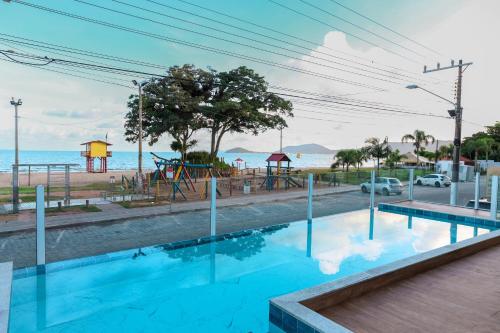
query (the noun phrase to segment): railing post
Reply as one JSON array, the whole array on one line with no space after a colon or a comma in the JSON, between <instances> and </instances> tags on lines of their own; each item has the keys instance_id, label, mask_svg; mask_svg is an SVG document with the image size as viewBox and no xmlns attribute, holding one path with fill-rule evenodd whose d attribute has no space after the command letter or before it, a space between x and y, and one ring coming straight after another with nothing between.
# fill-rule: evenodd
<instances>
[{"instance_id":1,"label":"railing post","mask_svg":"<svg viewBox=\"0 0 500 333\"><path fill-rule=\"evenodd\" d=\"M41 266L45 265L45 258L46 260L45 251L45 210L44 193L44 189L43 185L37 185L36 188L36 262L37 266Z\"/></svg>"},{"instance_id":2,"label":"railing post","mask_svg":"<svg viewBox=\"0 0 500 333\"><path fill-rule=\"evenodd\" d=\"M308 199L307 214L307 218L308 222L312 222L312 207L313 187L313 175L314 174L310 173L308 175Z\"/></svg>"},{"instance_id":3,"label":"railing post","mask_svg":"<svg viewBox=\"0 0 500 333\"><path fill-rule=\"evenodd\" d=\"M474 209L477 210L479 209L480 189L480 173L478 172L476 172L475 182L475 186L474 205Z\"/></svg>"},{"instance_id":4,"label":"railing post","mask_svg":"<svg viewBox=\"0 0 500 333\"><path fill-rule=\"evenodd\" d=\"M491 183L492 181L491 188L491 194L490 199L491 197L490 212L490 217L495 220L496 220L497 216L498 202L499 179L499 176L492 176Z\"/></svg>"},{"instance_id":5,"label":"railing post","mask_svg":"<svg viewBox=\"0 0 500 333\"><path fill-rule=\"evenodd\" d=\"M414 169L410 169L409 171L409 175L408 192L408 200L412 201L413 199L414 181Z\"/></svg>"},{"instance_id":6,"label":"railing post","mask_svg":"<svg viewBox=\"0 0 500 333\"><path fill-rule=\"evenodd\" d=\"M211 195L210 216L210 233L211 237L215 237L216 235L216 206L217 182L215 177L211 177Z\"/></svg>"},{"instance_id":7,"label":"railing post","mask_svg":"<svg viewBox=\"0 0 500 333\"><path fill-rule=\"evenodd\" d=\"M375 201L375 172L373 169L371 172L370 192L370 209L374 209Z\"/></svg>"}]
</instances>

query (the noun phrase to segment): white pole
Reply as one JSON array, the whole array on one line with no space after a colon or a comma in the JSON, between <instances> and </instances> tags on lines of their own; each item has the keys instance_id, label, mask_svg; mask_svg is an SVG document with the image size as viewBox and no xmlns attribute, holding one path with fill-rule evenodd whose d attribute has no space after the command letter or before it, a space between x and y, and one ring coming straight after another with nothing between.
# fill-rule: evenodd
<instances>
[{"instance_id":1,"label":"white pole","mask_svg":"<svg viewBox=\"0 0 500 333\"><path fill-rule=\"evenodd\" d=\"M458 184L457 182L453 182L452 180L451 184L450 201L450 205L454 206L457 204L457 200Z\"/></svg>"},{"instance_id":2,"label":"white pole","mask_svg":"<svg viewBox=\"0 0 500 333\"><path fill-rule=\"evenodd\" d=\"M479 209L480 190L480 173L478 172L476 172L475 183L475 189L474 204L474 208L475 210Z\"/></svg>"},{"instance_id":3,"label":"white pole","mask_svg":"<svg viewBox=\"0 0 500 333\"><path fill-rule=\"evenodd\" d=\"M414 182L414 169L410 169L409 172L409 176L408 193L408 200L412 201L413 200Z\"/></svg>"},{"instance_id":4,"label":"white pole","mask_svg":"<svg viewBox=\"0 0 500 333\"><path fill-rule=\"evenodd\" d=\"M308 222L311 222L312 220L312 206L313 186L313 175L314 174L310 173L308 175L308 199L307 214L307 218Z\"/></svg>"},{"instance_id":5,"label":"white pole","mask_svg":"<svg viewBox=\"0 0 500 333\"><path fill-rule=\"evenodd\" d=\"M37 266L45 265L46 256L45 253L45 212L44 193L44 189L43 185L37 185L36 188L36 260Z\"/></svg>"},{"instance_id":6,"label":"white pole","mask_svg":"<svg viewBox=\"0 0 500 333\"><path fill-rule=\"evenodd\" d=\"M370 209L374 209L375 199L375 172L373 169L371 172L371 177L370 194Z\"/></svg>"},{"instance_id":7,"label":"white pole","mask_svg":"<svg viewBox=\"0 0 500 333\"><path fill-rule=\"evenodd\" d=\"M499 180L499 176L492 176L491 193L491 194L490 217L495 220L497 216L498 200Z\"/></svg>"},{"instance_id":8,"label":"white pole","mask_svg":"<svg viewBox=\"0 0 500 333\"><path fill-rule=\"evenodd\" d=\"M216 235L216 197L217 191L216 193L217 186L215 177L212 177L211 182L211 196L210 217L210 228L211 232L210 233L211 237L215 237Z\"/></svg>"}]
</instances>

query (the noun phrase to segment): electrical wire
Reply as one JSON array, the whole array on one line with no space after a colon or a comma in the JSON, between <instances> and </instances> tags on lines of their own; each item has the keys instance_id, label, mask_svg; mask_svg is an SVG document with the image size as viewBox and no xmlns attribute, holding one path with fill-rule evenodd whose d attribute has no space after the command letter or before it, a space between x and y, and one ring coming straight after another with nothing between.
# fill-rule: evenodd
<instances>
[{"instance_id":1,"label":"electrical wire","mask_svg":"<svg viewBox=\"0 0 500 333\"><path fill-rule=\"evenodd\" d=\"M315 47L319 47L338 53L342 54L365 61L372 64L377 64L389 68L396 70L401 71L412 74L419 74L421 73L416 73L400 68L388 65L363 57L346 52L334 49L324 45L319 45L315 42L304 38L274 29L270 27L255 23L251 21L234 16L229 14L206 7L184 0L177 0L177 1L206 11L250 25L265 30L290 38L294 39L301 42L306 43Z\"/></svg>"},{"instance_id":2,"label":"electrical wire","mask_svg":"<svg viewBox=\"0 0 500 333\"><path fill-rule=\"evenodd\" d=\"M376 90L383 90L382 88L353 81L343 79L329 75L324 74L287 65L285 65L275 62L230 51L223 50L199 44L160 35L141 30L131 28L115 24L86 17L46 7L37 5L20 0L12 0L13 2L37 9L64 16L99 25L148 37L171 42L186 46L204 50L215 53L227 55L237 58L251 61L257 63L265 64L271 66L320 78L360 87Z\"/></svg>"},{"instance_id":3,"label":"electrical wire","mask_svg":"<svg viewBox=\"0 0 500 333\"><path fill-rule=\"evenodd\" d=\"M386 79L387 78L395 80L404 80L397 77L362 69L362 68L351 66L336 62L292 49L275 45L240 35L185 20L183 21L200 26L204 28L213 30L262 44L298 54L306 57L330 62L377 75L385 78L381 78L376 76L364 74L315 61L305 59L288 54L267 49L240 42L235 40L228 39L190 29L184 28L177 26L141 16L118 10L81 0L73 0L73 1L107 11L160 25L187 32L222 41L236 45L245 47L267 53L280 56L298 61L347 73L363 77L399 85L402 83ZM132 7L140 10L175 19L179 19L172 16L157 12L138 6L126 3L121 1L113 0L118 3Z\"/></svg>"},{"instance_id":4,"label":"electrical wire","mask_svg":"<svg viewBox=\"0 0 500 333\"><path fill-rule=\"evenodd\" d=\"M388 26L376 21L373 19L341 3L335 0L330 0L331 2L336 4L349 11L371 22L397 35L409 41L438 55L442 55L441 53L420 43L412 38L408 37L389 27Z\"/></svg>"},{"instance_id":5,"label":"electrical wire","mask_svg":"<svg viewBox=\"0 0 500 333\"><path fill-rule=\"evenodd\" d=\"M395 55L401 58L414 63L419 64L421 63L416 60L406 56L399 53L376 44L356 35L345 31L326 22L304 13L283 4L274 0L267 0L270 2L288 10L302 16L333 29L364 42L365 43L370 45L381 49L387 52Z\"/></svg>"},{"instance_id":6,"label":"electrical wire","mask_svg":"<svg viewBox=\"0 0 500 333\"><path fill-rule=\"evenodd\" d=\"M406 50L407 51L417 55L423 57L423 55L411 49L391 40L383 36L363 27L348 20L334 14L309 2L305 0L298 0L301 2L319 11L344 22L357 28L368 33L377 37L383 40L399 47Z\"/></svg>"},{"instance_id":7,"label":"electrical wire","mask_svg":"<svg viewBox=\"0 0 500 333\"><path fill-rule=\"evenodd\" d=\"M152 0L144 0L162 7L170 9L199 18L200 18L239 30L276 41L302 49L312 53L318 53L333 58L376 70L418 81L422 80L411 76L388 70L371 65L364 64L360 62L345 58L333 55L329 53L323 52L316 49L312 49L299 44L278 38L238 26L217 20L169 5ZM232 33L226 30L217 29L212 27L176 17L160 12L148 9L118 0L111 0L117 3L145 11L184 22L238 37L247 39L266 45L307 56L352 68L360 70L367 70L358 67L326 59L309 54L293 50L258 40ZM376 74L382 74L377 72L369 71L368 72Z\"/></svg>"}]
</instances>

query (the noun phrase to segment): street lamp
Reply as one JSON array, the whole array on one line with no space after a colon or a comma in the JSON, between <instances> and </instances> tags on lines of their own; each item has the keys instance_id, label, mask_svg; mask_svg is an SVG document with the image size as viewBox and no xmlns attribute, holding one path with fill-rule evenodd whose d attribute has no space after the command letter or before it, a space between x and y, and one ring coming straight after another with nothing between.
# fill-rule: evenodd
<instances>
[{"instance_id":1,"label":"street lamp","mask_svg":"<svg viewBox=\"0 0 500 333\"><path fill-rule=\"evenodd\" d=\"M18 174L19 157L18 134L18 107L23 104L21 99L16 100L12 96L10 103L14 107L15 113L15 161L14 163L12 183L13 187L13 212L16 213L18 212L19 200L19 183Z\"/></svg>"},{"instance_id":2,"label":"street lamp","mask_svg":"<svg viewBox=\"0 0 500 333\"><path fill-rule=\"evenodd\" d=\"M15 163L13 164L18 165L19 163L19 158L18 139L18 107L22 105L22 101L23 100L19 99L16 101L13 96L10 102L10 104L14 106L15 112Z\"/></svg>"},{"instance_id":3,"label":"street lamp","mask_svg":"<svg viewBox=\"0 0 500 333\"><path fill-rule=\"evenodd\" d=\"M146 85L148 81L144 81L140 83L136 80L132 80L133 84L138 87L139 99L139 117L138 121L139 125L138 142L139 149L138 154L138 174L142 176L142 136L143 138L142 131L142 127L143 119L142 115L143 111L142 100L142 87Z\"/></svg>"},{"instance_id":4,"label":"street lamp","mask_svg":"<svg viewBox=\"0 0 500 333\"><path fill-rule=\"evenodd\" d=\"M450 198L450 205L457 205L458 185L459 177L460 155L461 141L460 137L461 129L461 123L462 107L459 107L457 103L451 101L433 92L414 84L411 85L406 86L407 89L420 89L453 105L454 109L447 111L451 118L455 118L455 135L453 144L454 144L453 158L452 173L452 178Z\"/></svg>"}]
</instances>

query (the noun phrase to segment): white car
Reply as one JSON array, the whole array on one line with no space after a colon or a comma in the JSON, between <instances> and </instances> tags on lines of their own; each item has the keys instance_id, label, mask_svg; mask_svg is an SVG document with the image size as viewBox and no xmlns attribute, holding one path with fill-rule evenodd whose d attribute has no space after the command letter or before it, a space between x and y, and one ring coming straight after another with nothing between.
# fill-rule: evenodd
<instances>
[{"instance_id":1,"label":"white car","mask_svg":"<svg viewBox=\"0 0 500 333\"><path fill-rule=\"evenodd\" d=\"M415 183L417 185L428 185L437 187L441 187L443 186L447 187L451 185L451 179L447 176L440 174L429 174L429 175L417 177Z\"/></svg>"},{"instance_id":2,"label":"white car","mask_svg":"<svg viewBox=\"0 0 500 333\"><path fill-rule=\"evenodd\" d=\"M403 186L400 181L396 178L384 177L376 177L375 180L375 192L380 193L384 195L397 194L401 194L403 190ZM363 193L369 192L371 188L371 182L365 182L360 185Z\"/></svg>"}]
</instances>

